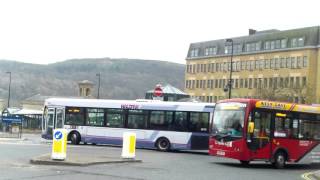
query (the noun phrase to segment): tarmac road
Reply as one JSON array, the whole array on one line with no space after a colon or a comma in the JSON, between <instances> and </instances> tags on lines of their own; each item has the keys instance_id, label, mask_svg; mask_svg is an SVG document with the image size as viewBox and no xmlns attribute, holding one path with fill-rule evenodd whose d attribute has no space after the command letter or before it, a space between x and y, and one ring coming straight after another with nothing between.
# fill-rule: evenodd
<instances>
[{"instance_id":1,"label":"tarmac road","mask_svg":"<svg viewBox=\"0 0 320 180\"><path fill-rule=\"evenodd\" d=\"M136 157L144 161L141 163L106 164L85 167L63 166L35 165L29 163L30 159L41 154L50 153L51 149L50 144L35 140L33 142L29 139L22 141L2 141L0 138L0 179L14 180L17 179L29 179L36 180L41 179L52 180L77 179L81 180L106 179L179 179L183 180L194 179L217 179L221 180L228 179L264 180L277 179L301 179L302 174L320 169L319 165L299 164L290 165L285 169L281 170L275 169L270 165L262 162L258 163L254 163L248 167L244 167L237 161L212 157L202 153L172 152L164 153L153 150L138 149ZM119 158L121 153L121 148L117 147L84 145L75 146L69 145L68 149L72 148L72 150L85 156L104 154L111 154Z\"/></svg>"}]
</instances>

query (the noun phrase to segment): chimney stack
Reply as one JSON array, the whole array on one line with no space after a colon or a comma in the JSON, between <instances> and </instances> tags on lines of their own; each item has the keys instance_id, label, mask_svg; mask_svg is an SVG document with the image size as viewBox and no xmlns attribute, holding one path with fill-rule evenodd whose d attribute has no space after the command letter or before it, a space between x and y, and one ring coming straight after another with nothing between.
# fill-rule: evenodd
<instances>
[{"instance_id":1,"label":"chimney stack","mask_svg":"<svg viewBox=\"0 0 320 180\"><path fill-rule=\"evenodd\" d=\"M253 35L256 34L257 31L253 29L249 29L249 35Z\"/></svg>"}]
</instances>

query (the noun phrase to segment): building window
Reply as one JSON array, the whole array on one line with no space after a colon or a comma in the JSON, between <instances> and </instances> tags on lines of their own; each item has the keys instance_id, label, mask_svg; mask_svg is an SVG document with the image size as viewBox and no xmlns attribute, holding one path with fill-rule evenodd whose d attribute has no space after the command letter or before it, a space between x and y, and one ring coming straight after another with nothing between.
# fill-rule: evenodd
<instances>
[{"instance_id":1,"label":"building window","mask_svg":"<svg viewBox=\"0 0 320 180\"><path fill-rule=\"evenodd\" d=\"M199 80L196 80L196 88L199 88Z\"/></svg>"},{"instance_id":2,"label":"building window","mask_svg":"<svg viewBox=\"0 0 320 180\"><path fill-rule=\"evenodd\" d=\"M272 88L273 86L273 78L269 78L269 88Z\"/></svg>"},{"instance_id":3,"label":"building window","mask_svg":"<svg viewBox=\"0 0 320 180\"><path fill-rule=\"evenodd\" d=\"M308 61L307 56L304 56L303 59L303 67L307 67L308 65Z\"/></svg>"},{"instance_id":4,"label":"building window","mask_svg":"<svg viewBox=\"0 0 320 180\"><path fill-rule=\"evenodd\" d=\"M297 88L300 88L300 77L296 77L295 85L296 83L295 87Z\"/></svg>"},{"instance_id":5,"label":"building window","mask_svg":"<svg viewBox=\"0 0 320 180\"><path fill-rule=\"evenodd\" d=\"M254 70L255 61L250 61L250 70Z\"/></svg>"},{"instance_id":6,"label":"building window","mask_svg":"<svg viewBox=\"0 0 320 180\"><path fill-rule=\"evenodd\" d=\"M275 43L275 47L276 49L280 49L281 45L281 40L276 40Z\"/></svg>"},{"instance_id":7,"label":"building window","mask_svg":"<svg viewBox=\"0 0 320 180\"><path fill-rule=\"evenodd\" d=\"M295 57L291 57L291 68L296 68L296 58Z\"/></svg>"},{"instance_id":8,"label":"building window","mask_svg":"<svg viewBox=\"0 0 320 180\"><path fill-rule=\"evenodd\" d=\"M233 52L234 54L239 53L243 52L242 51L242 49L241 44L235 44L233 47Z\"/></svg>"},{"instance_id":9,"label":"building window","mask_svg":"<svg viewBox=\"0 0 320 180\"><path fill-rule=\"evenodd\" d=\"M290 77L290 88L293 88L294 86L294 77Z\"/></svg>"},{"instance_id":10,"label":"building window","mask_svg":"<svg viewBox=\"0 0 320 180\"><path fill-rule=\"evenodd\" d=\"M257 78L254 78L254 88L257 88L257 82L258 84L257 79Z\"/></svg>"},{"instance_id":11,"label":"building window","mask_svg":"<svg viewBox=\"0 0 320 180\"><path fill-rule=\"evenodd\" d=\"M264 60L259 60L260 67L258 68L263 69L264 69Z\"/></svg>"},{"instance_id":12,"label":"building window","mask_svg":"<svg viewBox=\"0 0 320 180\"><path fill-rule=\"evenodd\" d=\"M292 40L291 38L291 47L297 47L298 42L297 44L297 38L293 38Z\"/></svg>"},{"instance_id":13,"label":"building window","mask_svg":"<svg viewBox=\"0 0 320 180\"><path fill-rule=\"evenodd\" d=\"M264 87L263 85L264 88L268 88L268 79L266 78L264 78Z\"/></svg>"},{"instance_id":14,"label":"building window","mask_svg":"<svg viewBox=\"0 0 320 180\"><path fill-rule=\"evenodd\" d=\"M199 49L198 48L194 48L192 49L191 50L190 57L197 57L199 54Z\"/></svg>"},{"instance_id":15,"label":"building window","mask_svg":"<svg viewBox=\"0 0 320 180\"><path fill-rule=\"evenodd\" d=\"M255 69L259 69L259 61L257 60L255 60Z\"/></svg>"},{"instance_id":16,"label":"building window","mask_svg":"<svg viewBox=\"0 0 320 180\"><path fill-rule=\"evenodd\" d=\"M298 40L297 45L299 47L305 46L304 45L304 38L300 37L301 38L298 38L297 42Z\"/></svg>"},{"instance_id":17,"label":"building window","mask_svg":"<svg viewBox=\"0 0 320 180\"><path fill-rule=\"evenodd\" d=\"M275 67L275 59L270 59L270 69L274 69Z\"/></svg>"},{"instance_id":18,"label":"building window","mask_svg":"<svg viewBox=\"0 0 320 180\"><path fill-rule=\"evenodd\" d=\"M299 55L297 58L297 68L301 68L303 63L302 60L302 59Z\"/></svg>"},{"instance_id":19,"label":"building window","mask_svg":"<svg viewBox=\"0 0 320 180\"><path fill-rule=\"evenodd\" d=\"M246 61L246 69L249 70L250 70L250 61Z\"/></svg>"},{"instance_id":20,"label":"building window","mask_svg":"<svg viewBox=\"0 0 320 180\"><path fill-rule=\"evenodd\" d=\"M282 88L284 87L284 82L282 77L280 77L279 80L279 87Z\"/></svg>"},{"instance_id":21,"label":"building window","mask_svg":"<svg viewBox=\"0 0 320 180\"><path fill-rule=\"evenodd\" d=\"M205 56L207 56L216 55L217 53L217 47L208 47L206 48L205 49Z\"/></svg>"},{"instance_id":22,"label":"building window","mask_svg":"<svg viewBox=\"0 0 320 180\"><path fill-rule=\"evenodd\" d=\"M286 77L284 81L284 87L287 88L289 87L289 77Z\"/></svg>"},{"instance_id":23,"label":"building window","mask_svg":"<svg viewBox=\"0 0 320 180\"><path fill-rule=\"evenodd\" d=\"M241 70L245 70L246 68L246 62L245 61L241 61Z\"/></svg>"},{"instance_id":24,"label":"building window","mask_svg":"<svg viewBox=\"0 0 320 180\"><path fill-rule=\"evenodd\" d=\"M282 39L281 42L281 48L287 48L287 39Z\"/></svg>"},{"instance_id":25,"label":"building window","mask_svg":"<svg viewBox=\"0 0 320 180\"><path fill-rule=\"evenodd\" d=\"M286 66L287 68L291 68L291 61L290 57L287 57L286 60Z\"/></svg>"},{"instance_id":26,"label":"building window","mask_svg":"<svg viewBox=\"0 0 320 180\"><path fill-rule=\"evenodd\" d=\"M212 63L211 66L211 72L215 72L215 63Z\"/></svg>"},{"instance_id":27,"label":"building window","mask_svg":"<svg viewBox=\"0 0 320 180\"><path fill-rule=\"evenodd\" d=\"M280 63L279 58L276 58L274 59L275 63L275 69L279 69L280 67Z\"/></svg>"},{"instance_id":28,"label":"building window","mask_svg":"<svg viewBox=\"0 0 320 180\"><path fill-rule=\"evenodd\" d=\"M259 42L254 42L252 43L246 43L246 52L259 51L260 49L261 43Z\"/></svg>"},{"instance_id":29,"label":"building window","mask_svg":"<svg viewBox=\"0 0 320 180\"><path fill-rule=\"evenodd\" d=\"M265 44L265 50L270 50L270 41L266 41Z\"/></svg>"},{"instance_id":30,"label":"building window","mask_svg":"<svg viewBox=\"0 0 320 180\"><path fill-rule=\"evenodd\" d=\"M240 88L243 88L243 79L240 79Z\"/></svg>"},{"instance_id":31,"label":"building window","mask_svg":"<svg viewBox=\"0 0 320 180\"><path fill-rule=\"evenodd\" d=\"M303 87L307 85L307 78L306 77L302 77L302 85Z\"/></svg>"},{"instance_id":32,"label":"building window","mask_svg":"<svg viewBox=\"0 0 320 180\"><path fill-rule=\"evenodd\" d=\"M281 68L285 68L286 64L285 58L280 58L280 66Z\"/></svg>"},{"instance_id":33,"label":"building window","mask_svg":"<svg viewBox=\"0 0 320 180\"><path fill-rule=\"evenodd\" d=\"M239 88L239 80L237 79L235 79L235 83L233 83L234 87L235 88Z\"/></svg>"},{"instance_id":34,"label":"building window","mask_svg":"<svg viewBox=\"0 0 320 180\"><path fill-rule=\"evenodd\" d=\"M249 87L251 90L253 83L252 82L252 78L249 78Z\"/></svg>"},{"instance_id":35,"label":"building window","mask_svg":"<svg viewBox=\"0 0 320 180\"><path fill-rule=\"evenodd\" d=\"M236 70L239 71L240 71L240 61L236 62Z\"/></svg>"},{"instance_id":36,"label":"building window","mask_svg":"<svg viewBox=\"0 0 320 180\"><path fill-rule=\"evenodd\" d=\"M265 68L268 69L270 68L270 60L269 59L265 59Z\"/></svg>"},{"instance_id":37,"label":"building window","mask_svg":"<svg viewBox=\"0 0 320 180\"><path fill-rule=\"evenodd\" d=\"M225 45L225 54L231 54L232 48L232 46L230 45Z\"/></svg>"},{"instance_id":38,"label":"building window","mask_svg":"<svg viewBox=\"0 0 320 180\"><path fill-rule=\"evenodd\" d=\"M244 86L244 88L248 88L248 79L245 79Z\"/></svg>"},{"instance_id":39,"label":"building window","mask_svg":"<svg viewBox=\"0 0 320 180\"><path fill-rule=\"evenodd\" d=\"M270 44L271 47L270 48L271 50L275 49L275 41L271 41L271 46Z\"/></svg>"},{"instance_id":40,"label":"building window","mask_svg":"<svg viewBox=\"0 0 320 180\"><path fill-rule=\"evenodd\" d=\"M257 42L256 44L255 42L255 51L260 51L261 47L261 42Z\"/></svg>"}]
</instances>

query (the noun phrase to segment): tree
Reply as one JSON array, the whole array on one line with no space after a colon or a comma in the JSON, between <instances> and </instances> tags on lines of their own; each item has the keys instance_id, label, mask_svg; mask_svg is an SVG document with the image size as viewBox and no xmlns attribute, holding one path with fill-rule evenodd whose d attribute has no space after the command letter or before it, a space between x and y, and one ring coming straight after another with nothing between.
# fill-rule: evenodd
<instances>
[{"instance_id":1,"label":"tree","mask_svg":"<svg viewBox=\"0 0 320 180\"><path fill-rule=\"evenodd\" d=\"M310 104L314 103L313 92L311 87L309 83L308 85L300 86L289 87L283 88L284 87L276 88L271 88L265 89L261 88L261 87L256 89L254 93L258 98L267 100L280 101L292 102L297 103Z\"/></svg>"}]
</instances>

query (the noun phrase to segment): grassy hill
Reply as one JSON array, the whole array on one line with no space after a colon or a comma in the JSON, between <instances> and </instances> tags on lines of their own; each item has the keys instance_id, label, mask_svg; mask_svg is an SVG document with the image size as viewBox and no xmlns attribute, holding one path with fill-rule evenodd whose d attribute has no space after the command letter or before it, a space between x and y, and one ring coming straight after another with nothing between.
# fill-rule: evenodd
<instances>
[{"instance_id":1,"label":"grassy hill","mask_svg":"<svg viewBox=\"0 0 320 180\"><path fill-rule=\"evenodd\" d=\"M11 97L13 103L17 105L19 101L37 94L52 96L78 96L78 89L77 82L84 80L89 80L96 84L93 94L96 97L98 80L96 74L101 72L101 82L100 97L114 99L130 99L143 98L146 91L151 89L158 83L164 84L169 83L175 87L183 89L184 79L184 65L170 62L132 59L114 59L105 58L101 59L75 59L57 63L46 65L31 64L12 61L0 61L0 98L7 99L8 91L9 75L5 73L8 71L12 72Z\"/></svg>"}]
</instances>

